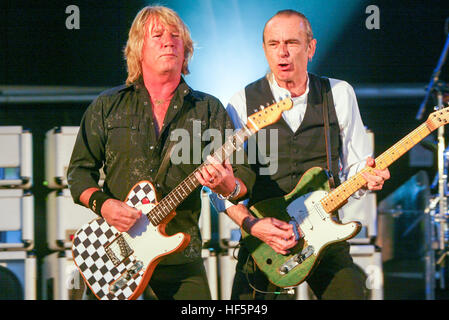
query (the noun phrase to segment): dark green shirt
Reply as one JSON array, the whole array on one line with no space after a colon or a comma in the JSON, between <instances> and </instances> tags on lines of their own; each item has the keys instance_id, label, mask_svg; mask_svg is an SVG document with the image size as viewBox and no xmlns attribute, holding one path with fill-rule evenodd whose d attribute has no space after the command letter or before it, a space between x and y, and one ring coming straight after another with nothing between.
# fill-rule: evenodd
<instances>
[{"instance_id":1,"label":"dark green shirt","mask_svg":"<svg viewBox=\"0 0 449 320\"><path fill-rule=\"evenodd\" d=\"M181 79L167 112L160 134L156 135L149 94L141 78L133 84L111 89L100 94L87 109L82 119L68 170L68 184L75 203L80 203L79 198L83 191L91 187L97 187L100 175L99 171L102 167L105 174L103 191L115 198L124 201L132 187L141 180L151 181L159 193L159 200L166 195L198 167L203 160L203 156L196 154L194 145L200 147L201 151L212 142L207 139L207 129L214 128L221 132L222 140L220 145L224 143L226 129L233 129L232 124L221 102L213 96L193 90ZM191 240L187 248L181 252L170 255L160 263L167 264L187 263L201 258L202 241L198 226L201 205L200 192L201 188L197 188L179 206L176 210L177 215L167 224L166 233L171 235L177 232L184 232L190 234ZM176 129L176 133L184 132L189 139L189 162L177 164L170 163L165 173L159 175L158 181L153 181L170 142L170 135ZM254 183L254 173L245 165L233 165L235 177L240 177L250 191Z\"/></svg>"}]
</instances>

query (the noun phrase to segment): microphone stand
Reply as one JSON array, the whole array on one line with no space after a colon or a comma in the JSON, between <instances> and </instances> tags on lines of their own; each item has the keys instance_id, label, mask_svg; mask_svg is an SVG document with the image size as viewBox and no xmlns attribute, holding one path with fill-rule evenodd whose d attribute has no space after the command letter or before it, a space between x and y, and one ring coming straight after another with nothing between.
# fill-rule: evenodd
<instances>
[{"instance_id":1,"label":"microphone stand","mask_svg":"<svg viewBox=\"0 0 449 320\"><path fill-rule=\"evenodd\" d=\"M418 112L416 116L416 120L421 120L426 106L431 93L439 80L439 75L440 77L441 70L445 62L449 49L449 35L448 33L444 47L436 67L434 70L432 75L428 86L427 89L425 97L421 104ZM448 17L446 21L448 21L449 19Z\"/></svg>"},{"instance_id":2,"label":"microphone stand","mask_svg":"<svg viewBox=\"0 0 449 320\"><path fill-rule=\"evenodd\" d=\"M444 290L446 286L445 281L445 258L448 253L446 249L446 237L448 228L446 219L447 209L447 173L445 169L445 153L444 126L438 127L438 142L437 146L438 154L438 177L439 209L433 222L436 224L436 231L438 239L436 247L441 254L437 262L440 266L439 272L440 288ZM440 110L444 107L443 98L443 93L448 88L439 79L442 67L444 66L449 49L449 34L448 32L445 44L436 67L433 72L424 98L416 116L416 120L421 120L431 94L434 93L437 99L437 103L436 110ZM434 288L436 267L434 263L435 259L435 254L432 250L434 246L432 245L434 232L425 237L432 242L427 246L429 249L426 254L426 299L434 299L435 295ZM429 264L430 260L432 263L431 267ZM445 23L449 22L449 17Z\"/></svg>"}]
</instances>

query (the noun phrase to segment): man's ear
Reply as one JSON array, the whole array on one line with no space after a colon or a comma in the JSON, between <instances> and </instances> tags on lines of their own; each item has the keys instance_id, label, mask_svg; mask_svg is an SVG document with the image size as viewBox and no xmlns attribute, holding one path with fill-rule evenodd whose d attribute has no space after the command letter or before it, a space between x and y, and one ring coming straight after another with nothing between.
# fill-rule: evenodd
<instances>
[{"instance_id":1,"label":"man's ear","mask_svg":"<svg viewBox=\"0 0 449 320\"><path fill-rule=\"evenodd\" d=\"M308 57L309 61L311 61L315 53L317 41L316 39L312 39L308 44Z\"/></svg>"}]
</instances>

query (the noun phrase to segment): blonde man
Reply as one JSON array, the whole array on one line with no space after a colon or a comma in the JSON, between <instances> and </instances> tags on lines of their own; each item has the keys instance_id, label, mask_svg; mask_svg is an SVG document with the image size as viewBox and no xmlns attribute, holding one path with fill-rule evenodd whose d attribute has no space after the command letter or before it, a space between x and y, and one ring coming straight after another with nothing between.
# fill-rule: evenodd
<instances>
[{"instance_id":1,"label":"blonde man","mask_svg":"<svg viewBox=\"0 0 449 320\"><path fill-rule=\"evenodd\" d=\"M173 10L160 6L147 6L138 13L131 27L127 44L124 51L128 69L128 77L125 85L105 91L92 103L84 114L68 170L69 189L75 202L90 208L122 233L128 231L143 213L123 202L131 188L141 180L150 180L159 193L159 199L165 196L198 167L197 163L181 163L175 166L170 160L167 166L161 165L171 145L171 133L178 129L187 130L190 138L189 159L192 159L194 132L194 122L200 123L201 135L207 128L215 128L224 134L225 128L232 128L232 124L219 100L210 95L190 89L182 75L189 74L188 63L193 53L193 42L186 26ZM201 205L200 191L197 187L176 209L176 216L168 223L165 231L169 235L182 232L190 234L190 242L183 251L166 256L156 267L149 283L158 299L210 299L210 292L201 256L202 243L198 223ZM225 196L232 194L238 182L241 187L239 194L233 194L236 199L243 196L247 190L246 186L251 186L254 175L246 167L217 164L198 173L198 177L212 190ZM103 188L98 186L99 170L102 166L106 175ZM201 141L202 150L207 142ZM147 244L155 247L159 244Z\"/></svg>"}]
</instances>

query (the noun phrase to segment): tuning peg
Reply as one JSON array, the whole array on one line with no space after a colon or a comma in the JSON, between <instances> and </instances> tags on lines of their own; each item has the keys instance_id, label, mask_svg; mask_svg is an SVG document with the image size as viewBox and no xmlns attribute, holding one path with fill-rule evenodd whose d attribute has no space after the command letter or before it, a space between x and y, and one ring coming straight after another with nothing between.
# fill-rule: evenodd
<instances>
[{"instance_id":1,"label":"tuning peg","mask_svg":"<svg viewBox=\"0 0 449 320\"><path fill-rule=\"evenodd\" d=\"M263 110L264 110L265 107L262 105L260 105L260 109Z\"/></svg>"}]
</instances>

